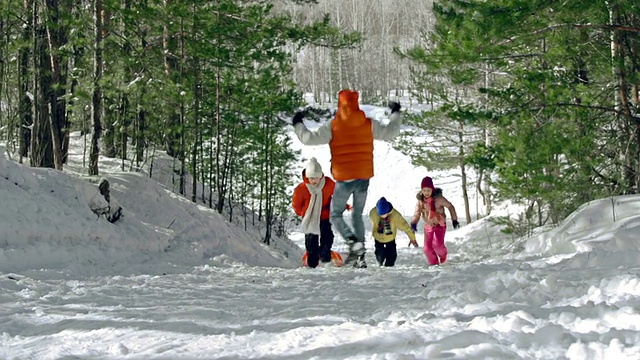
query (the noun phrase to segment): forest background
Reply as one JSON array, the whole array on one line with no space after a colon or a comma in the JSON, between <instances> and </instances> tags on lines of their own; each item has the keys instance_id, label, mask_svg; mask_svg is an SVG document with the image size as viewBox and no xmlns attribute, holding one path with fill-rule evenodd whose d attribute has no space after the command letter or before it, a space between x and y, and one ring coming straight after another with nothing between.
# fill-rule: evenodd
<instances>
[{"instance_id":1,"label":"forest background","mask_svg":"<svg viewBox=\"0 0 640 360\"><path fill-rule=\"evenodd\" d=\"M243 211L246 221L265 223L264 240L268 244L273 233L282 235L291 216L289 189L299 174L292 168L301 154L292 150L285 132L291 114L310 103L318 118L330 112L338 91L346 87L360 92L362 103L383 104L392 99L405 99L406 128L394 145L427 169L459 168L467 223L472 221L465 189L474 186L483 197L484 210L479 216L490 214L493 202L508 200L523 205L523 214L504 220L511 231L524 236L538 226L557 223L583 203L599 198L639 192L640 177L640 4L634 0L590 1L364 0L216 1L47 0L4 0L0 5L0 141L6 142L7 156L34 166L65 170L70 132L79 131L85 135L86 180L98 183L98 155L122 159L121 171L135 171L153 160L155 151L163 151L175 158L173 191L233 216L235 211ZM439 141L427 143L419 140L426 131Z\"/></svg>"}]
</instances>

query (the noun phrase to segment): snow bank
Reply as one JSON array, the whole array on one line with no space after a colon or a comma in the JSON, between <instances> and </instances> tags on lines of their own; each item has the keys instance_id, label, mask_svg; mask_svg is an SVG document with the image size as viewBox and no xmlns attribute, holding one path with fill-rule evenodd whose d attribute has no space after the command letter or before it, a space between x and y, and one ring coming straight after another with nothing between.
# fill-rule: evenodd
<instances>
[{"instance_id":1,"label":"snow bank","mask_svg":"<svg viewBox=\"0 0 640 360\"><path fill-rule=\"evenodd\" d=\"M526 241L525 248L528 253L541 253L558 254L588 251L599 249L607 251L640 251L640 242L637 235L640 231L640 195L626 195L595 200L581 206L569 216L557 227L549 231L532 237Z\"/></svg>"},{"instance_id":2,"label":"snow bank","mask_svg":"<svg viewBox=\"0 0 640 360\"><path fill-rule=\"evenodd\" d=\"M95 264L110 265L115 272L130 271L150 259L164 259L168 263L184 265L202 264L213 258L224 255L228 262L247 263L260 266L298 266L301 250L296 246L275 251L262 243L260 239L227 222L220 214L203 206L199 206L169 191L143 173L118 173L106 177L111 183L111 195L124 209L122 218L113 224L93 213L88 205L100 196L96 179L84 180L53 169L33 168L10 161L0 155L0 198L2 202L0 209L0 272L17 272L29 269L65 269L82 266L90 270Z\"/></svg>"}]
</instances>

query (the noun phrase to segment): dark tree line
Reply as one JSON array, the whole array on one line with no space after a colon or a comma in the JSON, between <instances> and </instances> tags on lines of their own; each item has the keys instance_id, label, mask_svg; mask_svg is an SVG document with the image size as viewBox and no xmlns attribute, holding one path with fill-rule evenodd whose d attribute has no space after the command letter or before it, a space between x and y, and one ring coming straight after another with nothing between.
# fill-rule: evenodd
<instances>
[{"instance_id":1,"label":"dark tree line","mask_svg":"<svg viewBox=\"0 0 640 360\"><path fill-rule=\"evenodd\" d=\"M603 2L572 0L562 2L527 0L484 1L480 0L441 0L434 4L435 28L425 36L423 45L398 50L399 54L413 61L412 86L418 94L430 94L425 100L434 105L433 110L415 118L414 124L418 130L428 129L448 142L443 150L432 153L422 151L421 164L428 166L443 157L458 165L464 178L464 167L474 167L480 175L477 183L487 205L486 214L491 211L491 199L512 200L527 206L526 218L532 227L560 221L582 204L597 198L625 194L638 194L640 188L640 2L628 0L615 0Z\"/></svg>"},{"instance_id":2,"label":"dark tree line","mask_svg":"<svg viewBox=\"0 0 640 360\"><path fill-rule=\"evenodd\" d=\"M274 226L286 216L289 201L287 172L298 156L284 140L286 123L281 119L303 103L292 79L292 51L311 43L348 48L359 40L358 33L341 33L327 21L298 25L287 13L275 12L271 3L262 1L212 0L178 1L174 0L7 0L0 3L0 135L11 151L35 167L49 167L62 170L68 158L70 133L78 131L89 138L86 171L89 176L99 175L99 155L122 159L122 170L138 170L156 149L161 149L174 158L175 190L195 201L203 201L220 212L233 201L247 205L246 213L255 212L258 221L266 223L265 242L269 242ZM298 1L311 6L315 1Z\"/></svg>"}]
</instances>

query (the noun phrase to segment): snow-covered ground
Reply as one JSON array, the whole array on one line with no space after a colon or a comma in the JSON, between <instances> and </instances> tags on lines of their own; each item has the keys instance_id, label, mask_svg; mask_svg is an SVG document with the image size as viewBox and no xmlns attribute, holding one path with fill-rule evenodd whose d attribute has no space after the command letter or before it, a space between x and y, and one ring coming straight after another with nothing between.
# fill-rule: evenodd
<instances>
[{"instance_id":1,"label":"snow-covered ground","mask_svg":"<svg viewBox=\"0 0 640 360\"><path fill-rule=\"evenodd\" d=\"M408 159L383 142L375 143L376 175L371 181L367 209L382 195L409 218L422 177L430 174L457 208L463 226L446 234L451 260L441 267L427 267L422 248L409 248L406 234L398 235L399 255L396 267L358 269L327 266L315 269L299 267L303 235L294 231L290 239L275 239L273 246L262 245L258 228L247 232L214 211L195 205L166 190L170 185L162 170L163 158L156 159L153 179L144 172L120 173L118 160L101 158L101 169L111 182L113 196L124 208L124 218L113 224L95 216L87 206L98 195L97 180L68 175L81 169L82 140L76 137L70 167L63 173L47 169L31 169L0 156L0 353L2 359L548 359L640 359L640 211L640 196L626 196L587 203L558 227L528 239L513 239L486 219L465 224L458 179L449 172L434 173L412 166ZM306 159L315 155L328 173L328 146L304 147L294 140ZM367 112L383 116L384 109L370 107ZM345 251L342 241L337 237L334 250Z\"/></svg>"}]
</instances>

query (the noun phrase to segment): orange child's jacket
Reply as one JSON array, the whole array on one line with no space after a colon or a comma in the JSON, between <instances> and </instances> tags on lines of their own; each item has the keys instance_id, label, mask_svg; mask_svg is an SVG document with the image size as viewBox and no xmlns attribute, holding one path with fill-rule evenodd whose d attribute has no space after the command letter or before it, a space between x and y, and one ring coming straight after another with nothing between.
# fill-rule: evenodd
<instances>
[{"instance_id":1,"label":"orange child's jacket","mask_svg":"<svg viewBox=\"0 0 640 360\"><path fill-rule=\"evenodd\" d=\"M309 206L311 198L311 194L307 188L306 184L309 183L308 178L303 174L303 180L294 190L292 201L292 205L295 212L298 216L304 216ZM322 199L322 205L321 220L329 219L330 215L330 206L331 198L334 192L335 184L334 180L325 176L325 184L322 191L323 196Z\"/></svg>"}]
</instances>

